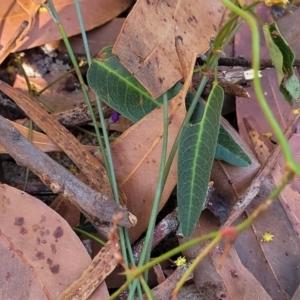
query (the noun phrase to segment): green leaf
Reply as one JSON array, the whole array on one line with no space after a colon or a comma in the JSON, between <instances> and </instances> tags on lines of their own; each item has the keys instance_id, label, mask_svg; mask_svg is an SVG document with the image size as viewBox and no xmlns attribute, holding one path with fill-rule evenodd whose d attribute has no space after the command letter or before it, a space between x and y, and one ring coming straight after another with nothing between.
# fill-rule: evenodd
<instances>
[{"instance_id":1,"label":"green leaf","mask_svg":"<svg viewBox=\"0 0 300 300\"><path fill-rule=\"evenodd\" d=\"M103 101L108 105L133 122L136 122L154 109L158 107L162 104L162 96L155 100L151 96L146 90L125 67L121 64L116 56L112 52L112 47L110 46L102 49L102 51L97 55L98 59L93 59L92 63L88 71L87 78L89 85L101 99ZM168 99L173 98L179 91L182 85L176 85L168 91Z\"/></svg>"},{"instance_id":2,"label":"green leaf","mask_svg":"<svg viewBox=\"0 0 300 300\"><path fill-rule=\"evenodd\" d=\"M202 211L205 199L216 148L219 131L221 111L224 98L224 91L220 86L214 85L207 102L201 122L194 125L188 125L183 128L180 138L178 153L178 183L177 187L178 203L179 218L183 235L187 236L191 235Z\"/></svg>"},{"instance_id":3,"label":"green leaf","mask_svg":"<svg viewBox=\"0 0 300 300\"><path fill-rule=\"evenodd\" d=\"M223 160L224 161L232 165L240 167L247 167L251 164L251 160L248 156L242 149L235 141L233 138L221 124L219 132L216 151L215 155L215 159Z\"/></svg>"},{"instance_id":4,"label":"green leaf","mask_svg":"<svg viewBox=\"0 0 300 300\"><path fill-rule=\"evenodd\" d=\"M293 65L295 58L294 54L290 47L281 34L276 24L277 23L272 23L268 25L268 30L269 28L270 35L274 43L280 50L283 56L283 64L282 68L285 75L285 76L289 77L293 75L294 74ZM271 57L274 65L276 57L275 56L273 61L273 57Z\"/></svg>"},{"instance_id":5,"label":"green leaf","mask_svg":"<svg viewBox=\"0 0 300 300\"><path fill-rule=\"evenodd\" d=\"M119 61L117 57L111 52L112 47L105 47L98 55L98 59L94 59L88 72L88 81L90 86L105 103L132 121L137 122L149 112L161 105L162 101L161 97L155 101L144 88L127 70ZM249 165L250 160L248 157L225 129L221 131L223 137L218 139L217 154L217 159L223 160L234 165L242 167ZM198 102L193 114L191 121L194 124L199 123L202 118L205 106L202 102ZM179 82L168 93L168 98L171 99L178 93L182 86ZM189 92L186 98L187 109L195 96Z\"/></svg>"},{"instance_id":6,"label":"green leaf","mask_svg":"<svg viewBox=\"0 0 300 300\"><path fill-rule=\"evenodd\" d=\"M275 22L270 24L263 26L263 29L268 48L274 65L277 73L279 86L281 92L287 101L292 105L292 98L298 101L300 94L300 84L298 79L294 72L293 65L295 59L295 55L285 40L282 36ZM279 51L281 54L280 56Z\"/></svg>"},{"instance_id":7,"label":"green leaf","mask_svg":"<svg viewBox=\"0 0 300 300\"><path fill-rule=\"evenodd\" d=\"M285 87L287 91L288 91L292 98L295 98L293 99L298 100L300 96L300 86L299 81L296 75L294 73L285 83Z\"/></svg>"},{"instance_id":8,"label":"green leaf","mask_svg":"<svg viewBox=\"0 0 300 300\"><path fill-rule=\"evenodd\" d=\"M238 167L247 167L251 164L251 160L248 156L225 128L220 123L220 128L217 145L215 156L215 159L222 160L228 163ZM200 100L197 104L190 121L191 124L196 124L200 122L203 116L205 106ZM188 92L186 99L186 105L187 109L188 109L193 99L194 95Z\"/></svg>"},{"instance_id":9,"label":"green leaf","mask_svg":"<svg viewBox=\"0 0 300 300\"><path fill-rule=\"evenodd\" d=\"M272 38L271 34L269 30L269 25L264 25L263 27L263 31L266 42L267 47L269 51L273 64L276 70L278 81L278 85L280 85L284 77L283 66L283 56L280 49L279 48L274 42Z\"/></svg>"}]
</instances>

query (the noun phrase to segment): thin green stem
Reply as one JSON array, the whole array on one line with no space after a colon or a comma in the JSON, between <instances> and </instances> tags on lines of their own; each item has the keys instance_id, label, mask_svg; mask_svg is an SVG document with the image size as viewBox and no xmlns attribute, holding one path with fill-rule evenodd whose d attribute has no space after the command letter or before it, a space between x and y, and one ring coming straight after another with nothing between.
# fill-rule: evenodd
<instances>
[{"instance_id":1,"label":"thin green stem","mask_svg":"<svg viewBox=\"0 0 300 300\"><path fill-rule=\"evenodd\" d=\"M43 4L43 8L44 7L49 11L57 25L64 42L67 50L69 54L71 60L74 67L79 81L82 88L83 93L91 115L92 120L98 139L101 151L104 151L104 146L100 137L100 133L97 124L94 112L93 112L89 95L78 64L71 46L63 26L62 25L60 21L59 17L53 4L53 0L49 0L48 2L49 6ZM106 155L103 155L103 159L105 166L108 171L108 163ZM105 154L105 152L102 153Z\"/></svg>"},{"instance_id":2,"label":"thin green stem","mask_svg":"<svg viewBox=\"0 0 300 300\"><path fill-rule=\"evenodd\" d=\"M99 143L101 147L102 154L103 160L104 158L106 168L112 189L115 200L119 205L120 203L119 196L114 167L110 144L108 133L106 128L106 124L100 99L98 95L96 95L96 101L100 119L103 134L104 142L105 147L106 151L104 150L104 146ZM122 254L124 260L127 265L129 265L129 259L130 259L131 265L134 265L134 260L131 246L128 242L129 240L128 233L126 229L122 229L119 231L120 237L120 242ZM85 31L84 23L82 17L79 2L78 0L74 0L79 21L87 59L89 66L91 65L92 61L89 48ZM128 253L130 255L128 260Z\"/></svg>"},{"instance_id":3,"label":"thin green stem","mask_svg":"<svg viewBox=\"0 0 300 300\"><path fill-rule=\"evenodd\" d=\"M152 209L149 224L147 231L143 248L138 265L140 266L150 259L151 247L156 218L160 201L164 186L163 181L163 173L166 163L167 154L168 132L168 101L166 92L163 96L163 131L162 152L160 166L158 181Z\"/></svg>"},{"instance_id":4,"label":"thin green stem","mask_svg":"<svg viewBox=\"0 0 300 300\"><path fill-rule=\"evenodd\" d=\"M68 75L74 72L75 69L73 68L70 70L69 70L56 78L50 83L39 91L36 92L36 95L39 96L44 92L54 85L62 79L66 77Z\"/></svg>"},{"instance_id":5,"label":"thin green stem","mask_svg":"<svg viewBox=\"0 0 300 300\"><path fill-rule=\"evenodd\" d=\"M85 235L99 243L104 246L106 243L93 234L87 232L79 228L73 227L73 229L74 231Z\"/></svg>"},{"instance_id":6,"label":"thin green stem","mask_svg":"<svg viewBox=\"0 0 300 300\"><path fill-rule=\"evenodd\" d=\"M34 98L32 89L30 83L29 79L24 69L20 59L18 55L16 54L14 54L15 58L17 62L18 66L23 74L27 87L29 95L29 96L32 100ZM28 140L31 141L32 141L33 122L30 118L29 123ZM25 192L27 187L28 182L29 172L30 170L27 166L25 173L25 179L23 189Z\"/></svg>"},{"instance_id":7,"label":"thin green stem","mask_svg":"<svg viewBox=\"0 0 300 300\"><path fill-rule=\"evenodd\" d=\"M87 89L82 76L76 59L64 29L61 23L58 15L53 4L52 0L48 0L49 6L43 4L43 6L49 11L57 25L65 44L67 50L74 67L83 91L84 96L90 112L92 120L98 140L102 154L103 161L106 168L116 202L120 203L119 199L117 186L114 174L113 164L112 157L109 145L108 135L106 130L106 126L102 109L99 97L96 97L97 107L99 111L100 120L103 131L103 135L106 146L106 150L101 138L95 115L93 111ZM127 261L127 253L124 241L124 239L121 239L121 246L123 258ZM85 35L85 31L83 21L81 21L81 29L82 35ZM89 49L86 47L86 54L89 62L91 62ZM80 19L81 17L80 8L77 12L78 12ZM87 42L84 46L87 47Z\"/></svg>"},{"instance_id":8,"label":"thin green stem","mask_svg":"<svg viewBox=\"0 0 300 300\"><path fill-rule=\"evenodd\" d=\"M154 296L151 290L147 284L143 276L141 276L139 277L140 283L141 283L146 295L148 300L155 300ZM142 299L144 298L139 298Z\"/></svg>"},{"instance_id":9,"label":"thin green stem","mask_svg":"<svg viewBox=\"0 0 300 300\"><path fill-rule=\"evenodd\" d=\"M222 238L220 232L201 252L195 259L188 269L180 279L176 285L176 286L173 292L175 294L177 294L180 289L184 284L187 280L190 274L195 270L197 266L204 257L220 242Z\"/></svg>"},{"instance_id":10,"label":"thin green stem","mask_svg":"<svg viewBox=\"0 0 300 300\"><path fill-rule=\"evenodd\" d=\"M164 186L165 182L163 179L164 177L164 170L166 163L167 153L168 131L168 105L167 92L163 96L163 132L162 151L158 181L153 203L151 214L147 231L144 244L139 261L138 266L145 264L145 262L149 261L151 252L151 247L156 218L160 201ZM133 299L134 295L135 289L137 282L135 281L131 290L128 296L129 299ZM147 268L146 270L145 279L147 278Z\"/></svg>"},{"instance_id":11,"label":"thin green stem","mask_svg":"<svg viewBox=\"0 0 300 300\"><path fill-rule=\"evenodd\" d=\"M231 16L229 20L227 22L220 30L215 40L216 43L220 45L223 43L224 39L228 39L228 34L230 33L234 23L239 16L240 15L234 14L236 15ZM254 7L262 1L255 1L250 4L251 5L245 6L241 9L245 11L246 11Z\"/></svg>"},{"instance_id":12,"label":"thin green stem","mask_svg":"<svg viewBox=\"0 0 300 300\"><path fill-rule=\"evenodd\" d=\"M115 293L110 296L109 300L115 299L122 291L126 289L129 284L135 280L140 276L147 270L151 268L165 260L169 259L169 258L178 254L187 249L200 243L205 241L214 239L219 233L220 232L213 232L208 234L207 234L197 238L191 240L169 251L158 257L153 259L144 265L143 265L138 268L125 272L128 276L127 282L123 284ZM129 294L127 299L132 299L134 298L129 298Z\"/></svg>"},{"instance_id":13,"label":"thin green stem","mask_svg":"<svg viewBox=\"0 0 300 300\"><path fill-rule=\"evenodd\" d=\"M145 270L149 269L165 260L182 252L189 248L201 243L205 241L212 240L200 254L189 268L188 272L192 271L195 267L221 239L221 231L216 231L191 240L177 247L154 259L136 269L125 271L128 276L127 282L123 284L121 288L112 295L109 299L113 299L119 295L131 282L143 274ZM266 201L259 206L247 219L234 228L240 233L247 229L259 215L268 209L275 199L276 199L288 182L290 182L293 177L294 173L290 170L284 178L281 183L271 194ZM183 275L187 278L188 274Z\"/></svg>"}]
</instances>

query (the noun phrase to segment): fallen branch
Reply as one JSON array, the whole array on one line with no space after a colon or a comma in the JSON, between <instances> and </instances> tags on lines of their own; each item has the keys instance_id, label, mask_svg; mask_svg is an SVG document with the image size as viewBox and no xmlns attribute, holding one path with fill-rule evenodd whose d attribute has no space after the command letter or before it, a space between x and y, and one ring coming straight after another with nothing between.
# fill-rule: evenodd
<instances>
[{"instance_id":1,"label":"fallen branch","mask_svg":"<svg viewBox=\"0 0 300 300\"><path fill-rule=\"evenodd\" d=\"M16 161L20 165L27 167L32 171L55 193L62 193L64 197L68 199L82 211L93 224L96 228L100 226L100 221L112 222L113 216L118 213L122 213L123 217L119 224L120 226L131 227L135 225L136 221L136 217L132 214L124 207L120 206L107 196L95 191L90 187L84 184L63 167L53 160L47 155L38 149L25 138L21 134L21 133L4 118L0 115L0 143L4 146L7 151Z\"/></svg>"}]
</instances>

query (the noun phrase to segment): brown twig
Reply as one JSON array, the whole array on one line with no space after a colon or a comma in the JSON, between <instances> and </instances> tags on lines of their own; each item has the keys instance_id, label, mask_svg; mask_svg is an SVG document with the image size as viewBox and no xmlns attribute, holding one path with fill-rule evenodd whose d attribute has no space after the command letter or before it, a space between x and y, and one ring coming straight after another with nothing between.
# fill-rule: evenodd
<instances>
[{"instance_id":1,"label":"brown twig","mask_svg":"<svg viewBox=\"0 0 300 300\"><path fill-rule=\"evenodd\" d=\"M29 24L28 21L23 21L19 27L17 29L12 35L11 39L7 42L7 44L3 46L0 52L0 65L5 59L11 52L14 48L18 39L24 31L28 25Z\"/></svg>"},{"instance_id":2,"label":"brown twig","mask_svg":"<svg viewBox=\"0 0 300 300\"><path fill-rule=\"evenodd\" d=\"M63 167L53 160L47 155L38 149L31 143L27 139L22 136L20 132L5 119L0 115L0 142L6 149L9 154L15 159L17 163L30 169L55 193L61 193L75 205L89 218L96 228L100 225L100 220L111 222L114 215L121 212L124 217L120 222L120 226L131 227L135 225L136 219L125 207L121 207L115 202L104 195L94 190L80 181Z\"/></svg>"},{"instance_id":3,"label":"brown twig","mask_svg":"<svg viewBox=\"0 0 300 300\"><path fill-rule=\"evenodd\" d=\"M258 193L262 184L265 179L270 173L277 162L279 157L281 154L281 148L279 143L273 150L268 158L263 165L258 173L253 180L251 185L240 198L239 200L233 209L227 221L223 224L222 228L230 226L244 211ZM292 136L298 123L300 120L300 115L297 115L291 122L288 126L285 132L285 136L287 140Z\"/></svg>"},{"instance_id":4,"label":"brown twig","mask_svg":"<svg viewBox=\"0 0 300 300\"><path fill-rule=\"evenodd\" d=\"M235 57L231 58L219 58L218 63L219 66L237 66L249 68L252 68L252 60L247 58L241 57ZM260 69L273 68L275 68L271 59L261 59L260 62ZM200 66L201 65L205 64L207 62L198 57L197 62ZM296 59L294 62L293 66L296 67L300 67L300 60Z\"/></svg>"},{"instance_id":5,"label":"brown twig","mask_svg":"<svg viewBox=\"0 0 300 300\"><path fill-rule=\"evenodd\" d=\"M69 157L86 176L91 183L108 198L112 199L112 192L106 170L96 158L63 126L55 119L44 110L38 104L22 93L0 80L0 89L17 103L17 104L31 120L49 136Z\"/></svg>"}]
</instances>

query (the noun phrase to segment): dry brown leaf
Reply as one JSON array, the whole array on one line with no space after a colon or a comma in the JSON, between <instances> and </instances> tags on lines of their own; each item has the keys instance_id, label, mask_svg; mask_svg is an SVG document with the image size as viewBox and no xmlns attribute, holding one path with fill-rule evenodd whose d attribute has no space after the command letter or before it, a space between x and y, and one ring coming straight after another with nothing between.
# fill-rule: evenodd
<instances>
[{"instance_id":1,"label":"dry brown leaf","mask_svg":"<svg viewBox=\"0 0 300 300\"><path fill-rule=\"evenodd\" d=\"M119 33L121 29L124 22L125 18L115 18L110 22L87 32L87 38L89 46L90 54L93 56L99 53L102 48L106 46L113 45L117 39ZM85 50L83 42L82 35L80 34L70 38L69 41L73 50L77 54L85 54ZM63 41L59 41L56 45L55 48L64 53L67 53L67 51Z\"/></svg>"},{"instance_id":2,"label":"dry brown leaf","mask_svg":"<svg viewBox=\"0 0 300 300\"><path fill-rule=\"evenodd\" d=\"M244 265L257 279L268 292L272 299L290 299L293 295L299 284L300 280L299 260L300 252L299 238L294 230L292 225L280 201L276 200L267 212L253 223L251 228L241 234L236 243L236 249ZM272 191L273 187L269 180L265 179L258 195L246 209L247 215L251 214L257 207L260 204L265 201L268 196ZM274 235L273 240L267 242L263 242L263 236L266 232Z\"/></svg>"},{"instance_id":3,"label":"dry brown leaf","mask_svg":"<svg viewBox=\"0 0 300 300\"><path fill-rule=\"evenodd\" d=\"M77 299L84 300L89 299L90 296L105 279L115 268L118 262L115 258L114 251L119 251L119 245L117 241L116 244L118 245L112 246L112 241L108 241L105 245L94 258L89 266L83 273L79 279L75 281L62 293L58 296L57 300L68 300ZM101 298L104 299L104 297Z\"/></svg>"},{"instance_id":4,"label":"dry brown leaf","mask_svg":"<svg viewBox=\"0 0 300 300\"><path fill-rule=\"evenodd\" d=\"M66 91L65 84L65 80L61 80L42 93L39 97L39 99L54 111L58 112L70 109L76 105L81 104L84 100L84 96L82 90L75 92L70 92ZM30 82L34 90L38 92L47 86L55 80L59 76L63 74L62 72L56 75L46 74L41 78L30 78ZM13 87L17 89L21 90L26 94L28 94L28 88L24 77L17 75ZM90 91L89 93L91 100L95 100L95 94Z\"/></svg>"},{"instance_id":5,"label":"dry brown leaf","mask_svg":"<svg viewBox=\"0 0 300 300\"><path fill-rule=\"evenodd\" d=\"M187 61L190 61L193 53L204 53L208 50L210 38L216 35L224 11L224 7L221 1L217 0L205 1L177 1L171 2L150 0L152 1L138 1L130 13L125 22L113 49L113 53L117 55L125 67L135 76L154 98L158 97L173 86L176 82L182 78L182 73L180 64L175 49L175 36L181 36L183 40L183 45L187 55Z\"/></svg>"},{"instance_id":6,"label":"dry brown leaf","mask_svg":"<svg viewBox=\"0 0 300 300\"><path fill-rule=\"evenodd\" d=\"M87 268L91 260L85 249L79 239L66 222L61 217L39 200L21 191L2 184L0 188L1 197L0 202L1 232L0 230L0 271L3 284L0 286L0 299L56 299L57 295L70 285L73 281L80 277L81 273ZM108 299L108 292L105 283L103 283L90 299Z\"/></svg>"},{"instance_id":7,"label":"dry brown leaf","mask_svg":"<svg viewBox=\"0 0 300 300\"><path fill-rule=\"evenodd\" d=\"M279 198L280 202L283 207L294 230L299 241L300 241L300 225L299 227L300 221L300 180L297 176L289 185L287 185L280 195ZM275 167L271 175L273 179L275 185L278 186L281 182L283 176L284 168L284 160L281 158L280 162ZM299 165L300 162L300 151L299 147L300 143L300 134L296 134L290 139L289 144L293 152L295 158Z\"/></svg>"},{"instance_id":8,"label":"dry brown leaf","mask_svg":"<svg viewBox=\"0 0 300 300\"><path fill-rule=\"evenodd\" d=\"M56 152L54 151L60 152L62 151L48 136L42 133L32 130L32 137L31 142L38 148L42 151L45 152ZM22 125L12 121L8 121L15 127L19 130L22 135L28 139L30 133L30 129ZM93 146L85 145L84 147L88 150L95 150L99 148L98 146ZM7 152L4 147L0 145L0 154L7 153Z\"/></svg>"},{"instance_id":9,"label":"dry brown leaf","mask_svg":"<svg viewBox=\"0 0 300 300\"><path fill-rule=\"evenodd\" d=\"M33 0L17 0L17 2L25 11L28 15L26 19L29 19L29 23L27 28L26 29L22 34L20 37L20 40L22 40L30 31L33 25L35 17L42 3L43 5L46 1L47 0L42 0L38 2L37 2Z\"/></svg>"},{"instance_id":10,"label":"dry brown leaf","mask_svg":"<svg viewBox=\"0 0 300 300\"><path fill-rule=\"evenodd\" d=\"M86 30L90 30L107 22L115 18L132 4L132 0L116 0L112 1L96 0L92 1L88 0L79 1ZM36 16L30 34L21 41L17 42L16 51L30 48L61 39L61 36L56 24L46 10L40 10ZM1 46L4 46L9 40L12 34L23 21L28 19L28 13L14 0L10 0L6 1L1 1L0 19L1 37ZM68 36L72 36L81 32L80 29L74 2L73 0L53 0L54 5L58 13Z\"/></svg>"},{"instance_id":11,"label":"dry brown leaf","mask_svg":"<svg viewBox=\"0 0 300 300\"><path fill-rule=\"evenodd\" d=\"M44 134L41 133L36 131L32 130L32 138L31 140L34 145L38 148L44 152L58 151L62 150L50 139ZM10 120L10 123L14 125L21 133L22 135L28 139L30 133L30 129ZM7 153L5 149L0 145L0 153Z\"/></svg>"},{"instance_id":12,"label":"dry brown leaf","mask_svg":"<svg viewBox=\"0 0 300 300\"><path fill-rule=\"evenodd\" d=\"M292 300L296 300L300 299L300 284L294 295L293 296Z\"/></svg>"}]
</instances>

